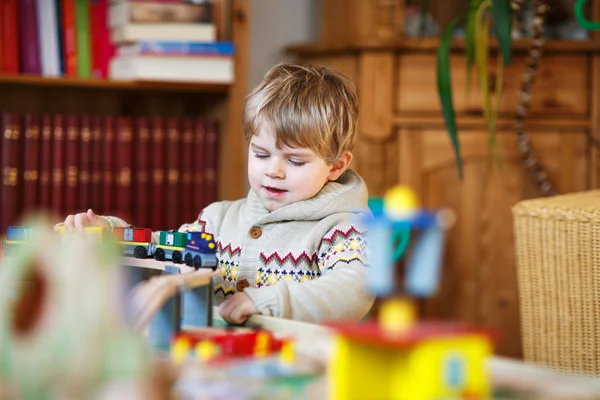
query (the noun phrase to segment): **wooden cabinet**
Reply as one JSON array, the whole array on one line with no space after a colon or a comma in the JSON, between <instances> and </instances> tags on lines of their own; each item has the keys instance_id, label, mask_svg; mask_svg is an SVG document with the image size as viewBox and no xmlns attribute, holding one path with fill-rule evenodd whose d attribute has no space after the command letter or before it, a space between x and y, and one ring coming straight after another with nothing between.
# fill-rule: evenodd
<instances>
[{"instance_id":1,"label":"wooden cabinet","mask_svg":"<svg viewBox=\"0 0 600 400\"><path fill-rule=\"evenodd\" d=\"M424 207L450 207L458 214L457 224L449 233L440 291L423 305L423 318L446 318L490 325L500 333L500 341L496 349L497 354L521 357L520 323L511 207L521 200L542 196L524 169L513 128L513 120L530 42L514 41L513 64L506 69L497 128L503 163L498 167L488 149L488 135L482 111L482 100L473 81L471 95L467 97L464 47L458 40L452 46L452 81L465 174L463 182L459 179L452 147L442 118L436 84L436 55L438 38L418 40L388 35L393 30L366 38L354 37L353 42L344 41L327 30L321 43L295 46L289 49L299 62L328 65L345 73L356 82L359 99L359 137L352 166L365 178L372 196L382 195L391 186L399 183L411 185L418 193ZM557 189L562 193L586 190L598 186L598 154L590 139L600 133L600 67L600 46L594 41L549 41L544 48L532 94L530 113L526 120L526 130L530 133L533 147ZM494 74L492 68L490 79L491 90L496 92Z\"/></svg>"}]
</instances>

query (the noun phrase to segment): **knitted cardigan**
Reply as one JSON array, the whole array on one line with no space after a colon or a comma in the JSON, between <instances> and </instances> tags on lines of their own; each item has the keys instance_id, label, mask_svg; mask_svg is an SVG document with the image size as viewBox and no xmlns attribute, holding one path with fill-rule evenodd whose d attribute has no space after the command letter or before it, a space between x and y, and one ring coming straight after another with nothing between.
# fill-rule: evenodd
<instances>
[{"instance_id":1,"label":"knitted cardigan","mask_svg":"<svg viewBox=\"0 0 600 400\"><path fill-rule=\"evenodd\" d=\"M181 226L179 231L186 231L191 228L213 234L217 245L217 266L221 273L215 280L213 289L215 304L219 304L228 296L241 289L251 298L260 313L273 316L313 322L338 319L358 320L364 316L373 304L373 297L366 291L367 255L361 219L369 215L366 186L360 175L348 169L337 181L328 182L315 197L288 205L270 213L251 189L246 199L216 202L206 207L195 222ZM106 217L113 227L128 225L123 221L114 217ZM153 240L158 238L156 231Z\"/></svg>"}]
</instances>

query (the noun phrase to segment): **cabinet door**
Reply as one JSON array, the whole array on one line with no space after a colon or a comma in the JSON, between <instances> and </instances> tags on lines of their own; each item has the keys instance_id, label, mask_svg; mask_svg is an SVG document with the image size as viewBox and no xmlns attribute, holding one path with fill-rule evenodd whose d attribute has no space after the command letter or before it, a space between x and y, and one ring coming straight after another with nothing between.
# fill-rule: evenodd
<instances>
[{"instance_id":1,"label":"cabinet door","mask_svg":"<svg viewBox=\"0 0 600 400\"><path fill-rule=\"evenodd\" d=\"M457 222L447 235L445 262L442 272L442 279L438 293L423 305L424 318L448 318L488 325L498 330L500 338L496 351L501 355L520 357L521 351L519 307L514 249L513 226L511 208L522 199L542 196L524 169L517 147L516 135L512 132L499 132L499 144L503 158L502 171L495 165L487 146L487 133L483 131L460 131L465 176L463 182L459 180L453 152L447 134L441 129L400 129L398 142L399 148L398 175L401 183L410 185L416 189L424 207L449 207L456 212ZM588 190L588 171L587 134L581 131L557 131L531 133L532 143L540 159L547 169L551 180L561 193Z\"/></svg>"}]
</instances>

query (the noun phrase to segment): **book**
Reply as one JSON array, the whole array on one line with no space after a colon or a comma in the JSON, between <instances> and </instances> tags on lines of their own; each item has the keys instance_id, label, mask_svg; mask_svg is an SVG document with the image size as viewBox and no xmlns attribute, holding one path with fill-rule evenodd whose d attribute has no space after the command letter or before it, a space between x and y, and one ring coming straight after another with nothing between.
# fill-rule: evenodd
<instances>
[{"instance_id":1,"label":"book","mask_svg":"<svg viewBox=\"0 0 600 400\"><path fill-rule=\"evenodd\" d=\"M42 75L47 76L56 77L61 75L60 54L59 44L60 40L58 23L57 0L37 0L37 15L44 17L38 19L38 29L41 57L41 71Z\"/></svg>"},{"instance_id":2,"label":"book","mask_svg":"<svg viewBox=\"0 0 600 400\"><path fill-rule=\"evenodd\" d=\"M143 40L135 43L122 45L117 48L117 55L122 56L149 55L162 56L171 55L185 55L192 56L196 55L203 56L233 56L235 50L232 42L192 42L170 41L151 41Z\"/></svg>"},{"instance_id":3,"label":"book","mask_svg":"<svg viewBox=\"0 0 600 400\"><path fill-rule=\"evenodd\" d=\"M176 3L142 2L124 2L111 5L108 14L108 25L113 29L129 23L159 23L163 22L182 23L208 23L212 22L211 4L187 4L182 2Z\"/></svg>"},{"instance_id":4,"label":"book","mask_svg":"<svg viewBox=\"0 0 600 400\"><path fill-rule=\"evenodd\" d=\"M112 30L111 37L114 44L133 42L141 40L180 41L190 41L213 42L216 40L216 30L214 25L210 23L136 23L134 24L130 23L118 27Z\"/></svg>"},{"instance_id":5,"label":"book","mask_svg":"<svg viewBox=\"0 0 600 400\"><path fill-rule=\"evenodd\" d=\"M138 80L184 82L231 83L234 77L234 62L232 57L206 57L142 56L135 56L129 57L119 56L112 59L110 65L110 78L117 80Z\"/></svg>"},{"instance_id":6,"label":"book","mask_svg":"<svg viewBox=\"0 0 600 400\"><path fill-rule=\"evenodd\" d=\"M26 113L23 119L23 128L24 132L23 139L23 151L22 155L23 159L22 192L22 211L24 216L34 211L38 203L39 160L40 140L40 121L38 116L31 113Z\"/></svg>"}]
</instances>

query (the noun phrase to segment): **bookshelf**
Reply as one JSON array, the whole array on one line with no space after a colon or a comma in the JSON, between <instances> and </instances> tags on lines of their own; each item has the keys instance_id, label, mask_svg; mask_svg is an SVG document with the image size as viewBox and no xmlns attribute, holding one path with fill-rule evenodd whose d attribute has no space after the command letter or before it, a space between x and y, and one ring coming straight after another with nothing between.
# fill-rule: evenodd
<instances>
[{"instance_id":1,"label":"bookshelf","mask_svg":"<svg viewBox=\"0 0 600 400\"><path fill-rule=\"evenodd\" d=\"M387 187L400 183L413 186L425 207L450 207L456 211L458 222L448 236L441 287L433 298L423 303L422 314L423 318L443 318L482 324L497 328L500 339L495 353L517 358L522 356L519 303L511 207L523 199L542 196L540 192L525 171L514 131L514 117L531 40L519 39L513 42L513 62L505 71L497 127L500 148L503 156L503 170L496 168L488 152L488 131L483 117L482 100L474 80L469 98L467 92L464 42L458 38L453 41L451 57L453 92L465 172L465 180L459 181L452 149L441 114L437 89L436 60L439 38L434 36L421 39L404 36L405 14L407 7L420 5L419 1L343 0L323 0L321 11L321 39L315 43L302 43L287 48L298 62L331 66L347 74L357 85L360 112L359 135L353 166L365 179L371 195L383 195ZM532 93L530 112L524 123L538 157L547 170L551 181L563 193L600 187L599 155L597 146L592 146L589 137L600 138L600 32L591 32L587 40L548 39L544 47ZM435 21L450 21L466 3L438 0L428 2ZM573 10L573 0L550 0L552 10ZM491 43L490 82L494 96L496 45ZM588 16L592 21L600 20L600 1L592 0Z\"/></svg>"},{"instance_id":2,"label":"bookshelf","mask_svg":"<svg viewBox=\"0 0 600 400\"><path fill-rule=\"evenodd\" d=\"M15 113L94 115L111 115L179 117L214 117L219 123L217 183L219 200L231 200L246 196L246 149L241 127L244 98L248 90L248 74L250 7L250 0L231 0L231 40L235 45L234 66L234 81L230 84L192 83L179 82L119 81L96 79L56 78L28 75L0 75L0 110Z\"/></svg>"}]
</instances>

